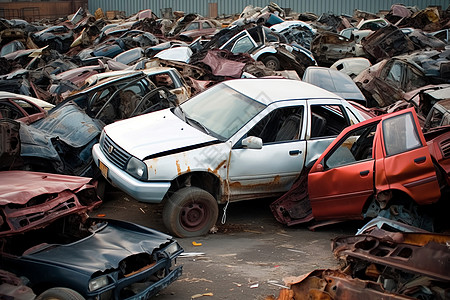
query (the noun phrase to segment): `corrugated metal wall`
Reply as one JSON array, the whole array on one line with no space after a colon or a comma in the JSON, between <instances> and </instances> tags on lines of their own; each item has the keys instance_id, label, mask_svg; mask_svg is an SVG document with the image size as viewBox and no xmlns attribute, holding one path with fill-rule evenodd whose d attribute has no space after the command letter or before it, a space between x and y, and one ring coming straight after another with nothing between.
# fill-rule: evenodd
<instances>
[{"instance_id":1,"label":"corrugated metal wall","mask_svg":"<svg viewBox=\"0 0 450 300\"><path fill-rule=\"evenodd\" d=\"M208 17L208 3L218 3L218 15L224 15L239 13L248 5L263 7L270 3L270 0L171 0L89 0L89 9L92 13L98 8L102 8L103 11L114 10L124 11L127 15L131 15L143 9L152 9L159 17L165 8L170 8L174 11L183 11L187 13L197 13ZM352 15L355 8L365 11L375 13L381 10L389 10L392 4L399 3L399 0L379 0L375 1L361 0L280 0L272 2L277 3L280 7L289 8L296 12L312 12L318 14L329 12L339 15L344 14ZM400 3L410 6L416 6L422 9L431 5L439 5L445 10L449 4L449 0L404 0Z\"/></svg>"}]
</instances>

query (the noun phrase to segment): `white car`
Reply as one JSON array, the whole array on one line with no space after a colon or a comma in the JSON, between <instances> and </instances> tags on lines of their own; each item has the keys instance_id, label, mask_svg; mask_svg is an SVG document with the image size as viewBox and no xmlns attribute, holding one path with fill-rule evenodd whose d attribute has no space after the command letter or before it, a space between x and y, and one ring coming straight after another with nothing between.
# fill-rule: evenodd
<instances>
[{"instance_id":1,"label":"white car","mask_svg":"<svg viewBox=\"0 0 450 300\"><path fill-rule=\"evenodd\" d=\"M345 127L364 120L357 110L345 100L330 92L304 82L285 79L237 79L220 83L190 99L177 107L147 114L114 123L104 127L99 143L93 147L94 160L104 175L111 183L139 201L154 203L164 203L163 214L164 223L171 233L180 237L186 237L206 234L218 219L218 205L233 201L279 196L289 189L303 168L319 157L322 152Z\"/></svg>"}]
</instances>

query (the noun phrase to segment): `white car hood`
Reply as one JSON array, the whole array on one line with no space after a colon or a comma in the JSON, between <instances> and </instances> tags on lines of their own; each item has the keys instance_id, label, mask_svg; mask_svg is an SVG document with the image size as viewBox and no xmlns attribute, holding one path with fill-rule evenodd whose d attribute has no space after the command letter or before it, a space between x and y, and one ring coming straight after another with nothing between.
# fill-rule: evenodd
<instances>
[{"instance_id":1,"label":"white car hood","mask_svg":"<svg viewBox=\"0 0 450 300\"><path fill-rule=\"evenodd\" d=\"M212 137L182 121L172 113L170 109L163 110L150 113L113 123L104 128L106 134L119 146L130 154L142 160L149 156L186 147L190 147L214 141L218 141L216 138Z\"/></svg>"}]
</instances>

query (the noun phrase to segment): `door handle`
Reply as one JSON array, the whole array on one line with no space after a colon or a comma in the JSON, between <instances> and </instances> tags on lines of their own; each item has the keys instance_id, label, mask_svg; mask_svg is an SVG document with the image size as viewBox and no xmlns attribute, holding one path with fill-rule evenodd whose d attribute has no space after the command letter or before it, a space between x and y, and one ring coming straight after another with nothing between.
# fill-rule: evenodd
<instances>
[{"instance_id":1,"label":"door handle","mask_svg":"<svg viewBox=\"0 0 450 300\"><path fill-rule=\"evenodd\" d=\"M371 172L368 170L364 170L366 171L361 171L360 174L362 176L366 176Z\"/></svg>"},{"instance_id":2,"label":"door handle","mask_svg":"<svg viewBox=\"0 0 450 300\"><path fill-rule=\"evenodd\" d=\"M302 151L298 150L291 150L290 152L289 150L289 155L294 156L294 155L298 155L302 153Z\"/></svg>"},{"instance_id":3,"label":"door handle","mask_svg":"<svg viewBox=\"0 0 450 300\"><path fill-rule=\"evenodd\" d=\"M414 161L416 164L420 164L425 162L426 161L426 157L424 156L422 157L421 157L414 159Z\"/></svg>"}]
</instances>

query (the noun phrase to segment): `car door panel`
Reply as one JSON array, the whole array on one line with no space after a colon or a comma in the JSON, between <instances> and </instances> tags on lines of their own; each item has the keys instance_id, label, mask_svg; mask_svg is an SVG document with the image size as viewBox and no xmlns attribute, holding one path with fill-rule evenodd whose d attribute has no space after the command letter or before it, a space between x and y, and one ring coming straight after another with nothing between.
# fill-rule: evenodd
<instances>
[{"instance_id":1,"label":"car door panel","mask_svg":"<svg viewBox=\"0 0 450 300\"><path fill-rule=\"evenodd\" d=\"M313 214L316 219L339 218L360 218L362 209L367 201L373 193L374 167L373 146L378 120L355 128L338 139L329 150L325 152L320 161L321 168L313 168L308 177L308 190Z\"/></svg>"},{"instance_id":2,"label":"car door panel","mask_svg":"<svg viewBox=\"0 0 450 300\"><path fill-rule=\"evenodd\" d=\"M323 172L311 173L308 178L309 183L308 186L313 214L316 219L337 218L357 218L361 216L361 212L366 201L373 193L373 172L374 160L369 160L328 170Z\"/></svg>"},{"instance_id":3,"label":"car door panel","mask_svg":"<svg viewBox=\"0 0 450 300\"><path fill-rule=\"evenodd\" d=\"M232 198L237 199L254 198L255 194L270 195L275 195L288 190L303 167L306 141L292 141L265 145L260 149L233 149L231 153L229 171L229 186Z\"/></svg>"},{"instance_id":4,"label":"car door panel","mask_svg":"<svg viewBox=\"0 0 450 300\"><path fill-rule=\"evenodd\" d=\"M383 170L385 179L387 183L383 184L385 189L398 190L404 191L419 204L427 204L432 203L438 200L440 196L440 191L435 170L429 150L419 124L416 114L410 109L394 114L382 119L382 137L384 158L383 161Z\"/></svg>"}]
</instances>

